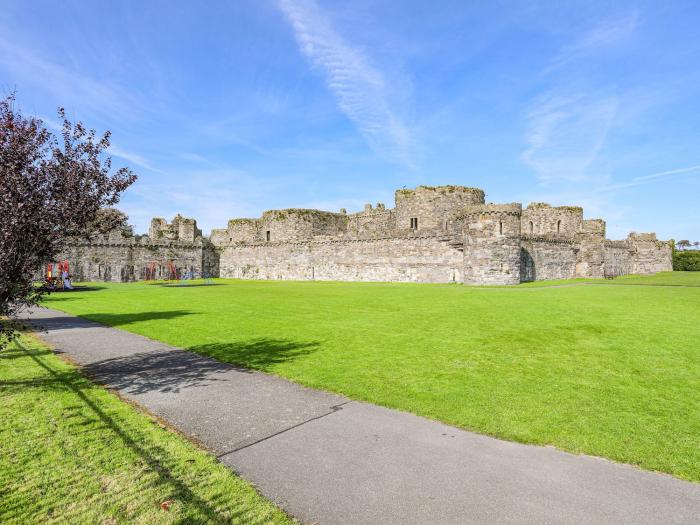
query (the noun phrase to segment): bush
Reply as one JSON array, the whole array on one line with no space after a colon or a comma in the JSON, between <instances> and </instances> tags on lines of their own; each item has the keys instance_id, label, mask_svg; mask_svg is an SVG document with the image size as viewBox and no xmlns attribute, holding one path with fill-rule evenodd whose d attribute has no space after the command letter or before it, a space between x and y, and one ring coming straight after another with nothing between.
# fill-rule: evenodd
<instances>
[{"instance_id":1,"label":"bush","mask_svg":"<svg viewBox=\"0 0 700 525\"><path fill-rule=\"evenodd\" d=\"M673 271L700 271L700 251L696 250L691 251L675 251L673 255Z\"/></svg>"}]
</instances>

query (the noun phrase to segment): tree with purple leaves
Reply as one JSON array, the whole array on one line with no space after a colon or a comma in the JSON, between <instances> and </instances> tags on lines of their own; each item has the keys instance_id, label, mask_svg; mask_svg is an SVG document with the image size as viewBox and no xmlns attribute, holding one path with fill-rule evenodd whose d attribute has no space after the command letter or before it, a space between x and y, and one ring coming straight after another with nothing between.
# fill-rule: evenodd
<instances>
[{"instance_id":1,"label":"tree with purple leaves","mask_svg":"<svg viewBox=\"0 0 700 525\"><path fill-rule=\"evenodd\" d=\"M102 209L118 202L120 194L136 180L136 176L127 168L121 168L113 172L110 157L106 155L110 136L109 131L100 136L79 122L73 124L66 117L62 108L57 111L62 121L62 132L56 137L46 129L40 119L24 116L15 106L14 95L0 100L0 350L15 333L16 327L12 318L20 309L37 304L47 290L33 282L33 278L45 263L53 261L67 239L86 234L97 229L109 228L114 222L124 222L117 212Z\"/></svg>"}]
</instances>

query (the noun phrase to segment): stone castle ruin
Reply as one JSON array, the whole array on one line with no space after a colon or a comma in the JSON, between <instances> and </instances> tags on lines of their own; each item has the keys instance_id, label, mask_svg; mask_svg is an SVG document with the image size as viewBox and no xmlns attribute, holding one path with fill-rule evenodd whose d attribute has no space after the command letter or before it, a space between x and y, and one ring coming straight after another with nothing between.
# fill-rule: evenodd
<instances>
[{"instance_id":1,"label":"stone castle ruin","mask_svg":"<svg viewBox=\"0 0 700 525\"><path fill-rule=\"evenodd\" d=\"M203 237L194 220L176 216L170 224L163 219L153 219L147 236L129 236L117 231L69 246L64 256L71 264L76 279L124 281L144 279L148 265L158 261L160 265L158 277L163 277L166 261L172 261L180 271L229 278L254 279L367 281L484 284L515 284L527 281L656 273L672 269L670 242L658 241L653 233L631 233L625 240L612 241L605 238L605 222L600 219L583 219L583 208L572 206L553 207L543 203L534 203L524 208L519 204L486 204L483 190L460 186L420 187L395 191L395 208L367 204L362 212L353 213L300 209L272 210L264 212L260 218L230 220L226 229L213 229L210 238Z\"/></svg>"}]
</instances>

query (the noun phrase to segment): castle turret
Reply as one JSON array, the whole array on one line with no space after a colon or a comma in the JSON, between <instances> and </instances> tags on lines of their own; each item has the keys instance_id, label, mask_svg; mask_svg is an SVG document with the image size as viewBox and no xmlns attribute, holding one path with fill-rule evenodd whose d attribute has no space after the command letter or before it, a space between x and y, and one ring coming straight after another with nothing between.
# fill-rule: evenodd
<instances>
[{"instance_id":1,"label":"castle turret","mask_svg":"<svg viewBox=\"0 0 700 525\"><path fill-rule=\"evenodd\" d=\"M600 219L582 220L582 230L577 234L579 245L576 259L575 274L576 277L587 277L600 278L605 275L605 244L606 222Z\"/></svg>"},{"instance_id":2,"label":"castle turret","mask_svg":"<svg viewBox=\"0 0 700 525\"><path fill-rule=\"evenodd\" d=\"M450 218L466 206L477 204L483 204L485 196L484 191L480 189L461 186L419 186L414 190L402 189L395 191L395 199L396 229L401 230L447 230Z\"/></svg>"},{"instance_id":3,"label":"castle turret","mask_svg":"<svg viewBox=\"0 0 700 525\"><path fill-rule=\"evenodd\" d=\"M494 285L517 284L521 282L521 220L522 208L520 204L484 204L467 207L459 216L463 222L464 248L464 283L469 284L490 284Z\"/></svg>"}]
</instances>

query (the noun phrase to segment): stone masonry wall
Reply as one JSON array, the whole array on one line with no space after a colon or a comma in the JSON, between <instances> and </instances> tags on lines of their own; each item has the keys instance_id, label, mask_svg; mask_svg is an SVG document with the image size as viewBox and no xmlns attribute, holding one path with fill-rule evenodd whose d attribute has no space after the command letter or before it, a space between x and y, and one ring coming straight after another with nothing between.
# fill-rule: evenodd
<instances>
[{"instance_id":1,"label":"stone masonry wall","mask_svg":"<svg viewBox=\"0 0 700 525\"><path fill-rule=\"evenodd\" d=\"M462 252L451 247L438 237L417 235L403 238L389 238L369 240L336 240L284 243L266 243L225 247L220 255L220 272L222 277L248 279L369 281L402 282L427 282L438 283L461 282Z\"/></svg>"},{"instance_id":2,"label":"stone masonry wall","mask_svg":"<svg viewBox=\"0 0 700 525\"><path fill-rule=\"evenodd\" d=\"M632 253L632 266L631 271L635 274L647 274L672 270L672 249L670 243L666 242L658 241L654 233L631 233L627 240L630 245L630 249Z\"/></svg>"},{"instance_id":3,"label":"stone masonry wall","mask_svg":"<svg viewBox=\"0 0 700 525\"><path fill-rule=\"evenodd\" d=\"M485 195L483 190L458 186L442 186L438 187L420 186L414 190L402 189L395 191L395 213L396 229L400 231L410 230L410 218L418 218L418 231L429 230L446 231L451 216L461 211L467 206L472 205L483 204Z\"/></svg>"},{"instance_id":4,"label":"stone masonry wall","mask_svg":"<svg viewBox=\"0 0 700 525\"><path fill-rule=\"evenodd\" d=\"M583 219L583 209L575 206L554 207L543 203L532 203L524 210L520 204L486 204L483 190L461 186L420 187L395 191L395 208L388 209L380 202L357 213L333 212L305 209L268 210L258 218L231 219L225 229L213 229L209 239L202 237L195 220L177 215L170 223L161 217L152 220L148 235L124 237L120 230L85 241L77 240L67 245L61 258L71 262L71 270L77 280L128 281L142 279L152 262L156 265L156 278L167 276L167 262L172 260L182 274L190 270L201 275L255 279L277 279L420 282L462 282L472 284L516 284L523 281L657 272L671 269L671 247L651 234L632 234L624 241L605 240L606 223L600 219Z\"/></svg>"},{"instance_id":5,"label":"stone masonry wall","mask_svg":"<svg viewBox=\"0 0 700 525\"><path fill-rule=\"evenodd\" d=\"M521 237L520 230L521 204L485 204L468 206L459 217L463 222L464 282L468 284L517 284L521 282Z\"/></svg>"},{"instance_id":6,"label":"stone masonry wall","mask_svg":"<svg viewBox=\"0 0 700 525\"><path fill-rule=\"evenodd\" d=\"M605 253L605 265L604 267L605 275L612 276L618 276L632 273L633 263L633 254L630 250L630 244L626 241L606 241L604 245Z\"/></svg>"},{"instance_id":7,"label":"stone masonry wall","mask_svg":"<svg viewBox=\"0 0 700 525\"><path fill-rule=\"evenodd\" d=\"M169 274L168 262L172 262L180 275L190 271L198 275L218 276L218 254L209 241L201 236L201 231L197 229L196 221L177 215L170 224L162 218L152 219L149 235L124 235L121 230L115 230L103 235L96 235L89 239L76 239L69 241L59 255L57 260L69 262L71 275L75 281L109 281L124 282L144 279L149 268L154 265L156 279L166 278Z\"/></svg>"},{"instance_id":8,"label":"stone masonry wall","mask_svg":"<svg viewBox=\"0 0 700 525\"><path fill-rule=\"evenodd\" d=\"M577 257L577 247L574 241L558 239L554 237L523 235L521 249L521 278L522 282L541 280L567 279L575 277Z\"/></svg>"},{"instance_id":9,"label":"stone masonry wall","mask_svg":"<svg viewBox=\"0 0 700 525\"><path fill-rule=\"evenodd\" d=\"M522 233L528 235L557 235L565 237L572 237L582 230L583 220L583 209L579 207L568 206L554 207L544 203L532 203L522 211Z\"/></svg>"},{"instance_id":10,"label":"stone masonry wall","mask_svg":"<svg viewBox=\"0 0 700 525\"><path fill-rule=\"evenodd\" d=\"M176 242L168 243L142 243L136 240L125 239L119 243L94 241L90 243L75 243L67 245L60 254L58 260L67 260L70 264L71 273L76 281L131 281L144 279L147 269L151 263L156 262L156 278L163 278L167 276L168 269L167 262L171 260L181 275L190 270L200 275L203 270L211 272L212 261L208 261L209 269L204 264L202 244L189 244Z\"/></svg>"}]
</instances>

